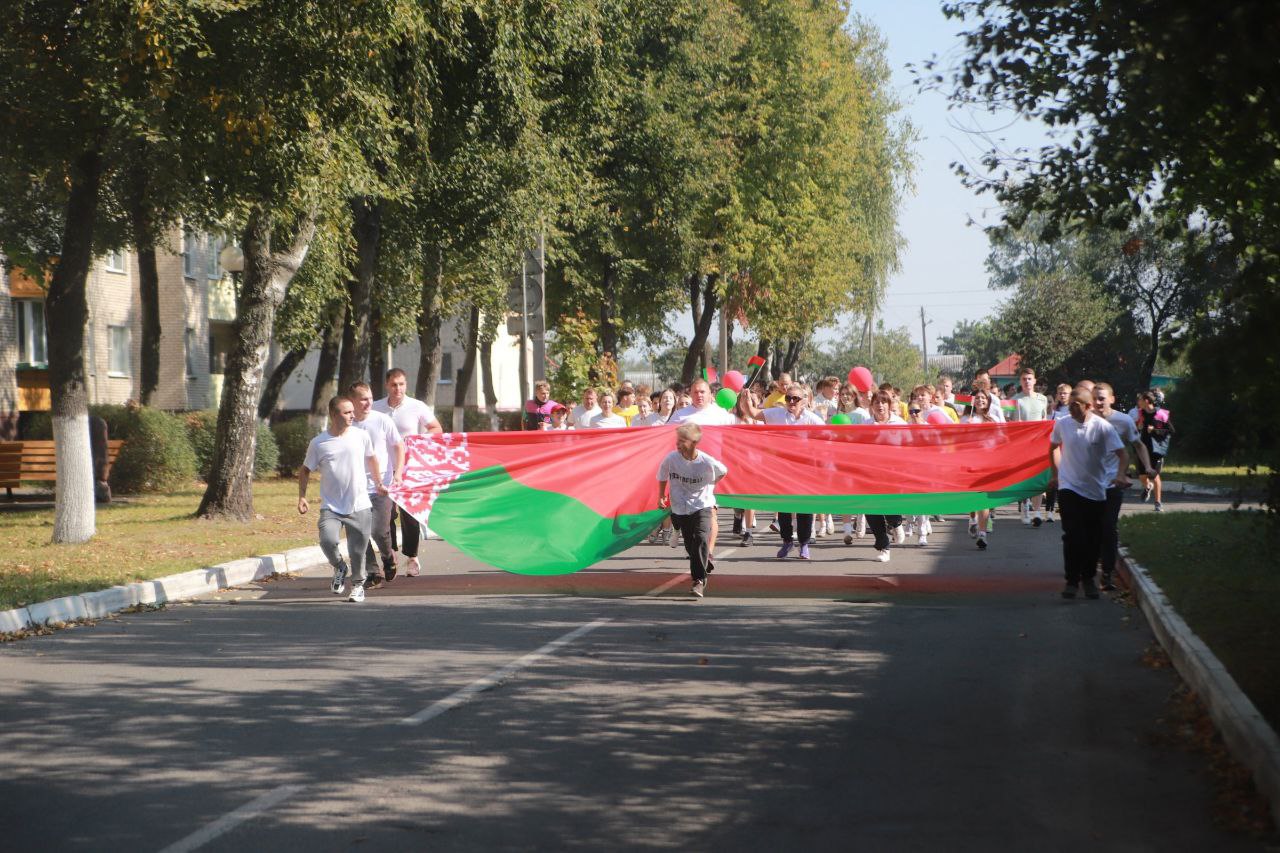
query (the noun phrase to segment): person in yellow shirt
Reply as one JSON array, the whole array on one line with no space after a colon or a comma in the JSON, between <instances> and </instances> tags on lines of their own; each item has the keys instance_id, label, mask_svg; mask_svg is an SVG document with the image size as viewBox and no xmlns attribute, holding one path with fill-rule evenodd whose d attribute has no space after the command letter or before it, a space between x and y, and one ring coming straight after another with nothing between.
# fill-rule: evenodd
<instances>
[{"instance_id":1,"label":"person in yellow shirt","mask_svg":"<svg viewBox=\"0 0 1280 853\"><path fill-rule=\"evenodd\" d=\"M632 418L639 415L639 410L636 403L635 390L630 385L625 385L618 390L616 403L613 413L622 417L626 422L627 426L630 426Z\"/></svg>"},{"instance_id":2,"label":"person in yellow shirt","mask_svg":"<svg viewBox=\"0 0 1280 853\"><path fill-rule=\"evenodd\" d=\"M792 380L789 374L784 372L775 380L771 387L771 394L764 400L763 409L767 409L779 406L783 406L785 402L786 389L793 384Z\"/></svg>"}]
</instances>

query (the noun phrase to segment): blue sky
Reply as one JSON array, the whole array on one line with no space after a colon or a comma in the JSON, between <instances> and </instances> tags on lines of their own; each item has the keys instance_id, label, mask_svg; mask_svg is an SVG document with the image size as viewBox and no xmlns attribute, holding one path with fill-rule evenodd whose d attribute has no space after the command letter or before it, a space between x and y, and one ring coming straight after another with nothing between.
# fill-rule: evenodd
<instances>
[{"instance_id":1,"label":"blue sky","mask_svg":"<svg viewBox=\"0 0 1280 853\"><path fill-rule=\"evenodd\" d=\"M961 56L960 24L945 18L938 3L927 0L853 0L851 13L871 22L885 39L887 59L892 71L892 88L902 105L901 114L916 128L914 192L903 200L898 227L907 244L901 256L901 269L891 276L880 316L887 328L906 327L918 346L920 338L920 307L925 308L929 353L937 352L939 336L948 335L960 320L977 320L992 314L1005 293L989 290L984 266L988 243L981 226L997 222L1000 208L990 197L965 188L950 165L957 160L976 166L982 153L994 145L1006 151L1018 147L1038 148L1048 141L1046 126L1010 114L994 115L983 112L949 111L942 93L917 91L907 64L918 64L936 54L943 61ZM848 328L848 318L832 318L832 324L818 332L818 340L828 341L840 335L861 333ZM687 309L671 323L678 335L692 335L692 317Z\"/></svg>"},{"instance_id":2,"label":"blue sky","mask_svg":"<svg viewBox=\"0 0 1280 853\"><path fill-rule=\"evenodd\" d=\"M944 18L938 3L918 0L855 0L852 12L875 25L887 42L887 57L893 73L893 89L904 106L903 113L917 129L915 194L904 200L898 225L908 244L902 257L901 270L891 277L882 314L886 327L906 326L918 342L920 334L920 306L932 322L927 328L930 352L936 352L938 336L949 334L959 320L976 320L991 314L1003 294L989 290L984 265L988 243L980 226L997 222L1000 207L989 197L966 189L949 164L958 160L976 165L981 153L994 143L1005 149L1021 146L1037 147L1047 140L1045 126L1009 115L949 111L942 93L918 93L906 64L922 62L935 54L944 60L961 54L960 23Z\"/></svg>"}]
</instances>

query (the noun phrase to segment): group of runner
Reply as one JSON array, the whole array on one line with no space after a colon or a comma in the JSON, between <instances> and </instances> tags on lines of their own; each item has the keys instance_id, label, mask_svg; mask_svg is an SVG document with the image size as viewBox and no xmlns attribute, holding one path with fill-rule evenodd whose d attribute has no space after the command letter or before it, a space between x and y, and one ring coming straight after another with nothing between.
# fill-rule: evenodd
<instances>
[{"instance_id":1,"label":"group of runner","mask_svg":"<svg viewBox=\"0 0 1280 853\"><path fill-rule=\"evenodd\" d=\"M660 503L670 502L673 512L649 541L686 546L697 596L704 592L718 533L714 512L713 484L725 474L719 461L693 463L705 455L696 449L702 426L760 423L779 425L1000 423L1004 421L1054 420L1054 469L1058 472L1047 493L1022 504L1022 523L1036 528L1062 515L1068 585L1085 583L1080 551L1093 553L1093 539L1069 549L1080 528L1067 519L1089 518L1084 527L1096 533L1104 589L1113 588L1117 518L1127 480L1124 476L1131 451L1144 486L1144 499L1154 498L1156 512L1162 509L1160 470L1174 428L1158 391L1143 392L1131 413L1116 411L1112 386L1085 380L1074 386L1058 385L1052 398L1036 390L1035 371L1023 367L1016 392L1004 398L984 370L974 376L967 396L955 396L951 378L914 387L907 394L887 383L867 391L830 376L810 387L782 373L772 384L756 383L742 390L728 409L717 404L712 385L704 379L655 391L625 382L616 392L589 388L573 410L550 399L549 383L538 382L524 412L525 429L585 429L677 425L678 447L659 467ZM334 570L332 591L355 601L364 601L364 591L394 580L402 563L407 576L419 574L420 523L400 508L399 544L389 487L400 484L405 462L404 435L443 432L430 405L408 396L405 371L393 367L386 375L387 397L374 401L369 384L358 381L329 402L327 428L312 440L298 473L300 514L308 512L307 490L311 472L321 472L319 542ZM888 562L892 545L913 536L924 547L938 517L866 514L842 519L845 545L871 531L877 560ZM808 559L814 539L836 534L833 514L778 513L770 527L782 537L777 557ZM1117 440L1124 455L1089 467L1095 479L1083 482L1073 461L1085 458L1066 421L1087 425L1088 447L1111 447ZM968 533L984 551L993 527L992 510L971 513ZM733 532L745 547L752 545L757 523L754 510L735 510ZM348 561L338 551L339 533L347 530ZM1086 596L1098 594L1085 585Z\"/></svg>"}]
</instances>

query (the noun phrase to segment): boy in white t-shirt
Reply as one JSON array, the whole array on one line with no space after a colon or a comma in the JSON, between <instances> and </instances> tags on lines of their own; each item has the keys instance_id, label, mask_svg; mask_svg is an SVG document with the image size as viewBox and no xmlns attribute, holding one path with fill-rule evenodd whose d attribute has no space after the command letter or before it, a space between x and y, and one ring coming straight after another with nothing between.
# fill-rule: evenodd
<instances>
[{"instance_id":1,"label":"boy in white t-shirt","mask_svg":"<svg viewBox=\"0 0 1280 853\"><path fill-rule=\"evenodd\" d=\"M697 423L684 423L676 429L676 449L665 456L657 471L659 508L670 508L673 524L682 536L690 562L693 596L700 598L704 596L709 572L714 570L711 552L711 533L714 522L715 502L714 487L727 473L727 469L721 462L696 448L703 431Z\"/></svg>"},{"instance_id":2,"label":"boy in white t-shirt","mask_svg":"<svg viewBox=\"0 0 1280 853\"><path fill-rule=\"evenodd\" d=\"M1113 426L1093 412L1091 391L1077 385L1070 399L1071 417L1054 422L1050 443L1051 485L1056 483L1063 534L1064 569L1066 584L1062 592L1064 598L1075 598L1082 583L1086 598L1097 599L1099 594L1094 577L1102 549L1107 488L1112 485L1123 488L1129 484L1126 476L1127 458L1123 442Z\"/></svg>"},{"instance_id":3,"label":"boy in white t-shirt","mask_svg":"<svg viewBox=\"0 0 1280 853\"><path fill-rule=\"evenodd\" d=\"M334 569L331 590L338 595L343 594L348 568L337 548L341 529L346 529L352 586L348 601L364 602L365 560L372 522L372 507L367 486L366 468L379 495L388 494L368 432L351 427L354 417L354 404L346 396L335 396L328 403L328 428L310 441L303 465L298 470L299 497L298 512L305 515L310 507L306 497L310 473L318 470L321 474L320 494L321 506L318 523L320 546Z\"/></svg>"},{"instance_id":4,"label":"boy in white t-shirt","mask_svg":"<svg viewBox=\"0 0 1280 853\"><path fill-rule=\"evenodd\" d=\"M347 395L355 407L355 419L352 426L368 432L382 475L383 486L400 485L405 461L405 444L390 415L372 410L373 397L369 383L355 382L348 387ZM365 587L370 590L395 579L397 571L390 535L391 515L395 506L389 495L376 491L376 485L370 476L367 486L372 508L371 542L366 551L366 563L369 568ZM379 572L374 552L374 544L380 553L382 566Z\"/></svg>"}]
</instances>

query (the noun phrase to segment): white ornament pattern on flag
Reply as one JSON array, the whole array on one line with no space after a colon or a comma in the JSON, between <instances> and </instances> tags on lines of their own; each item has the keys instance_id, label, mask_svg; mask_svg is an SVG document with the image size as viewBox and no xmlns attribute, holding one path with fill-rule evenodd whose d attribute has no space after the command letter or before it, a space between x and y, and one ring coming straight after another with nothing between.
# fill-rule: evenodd
<instances>
[{"instance_id":1,"label":"white ornament pattern on flag","mask_svg":"<svg viewBox=\"0 0 1280 853\"><path fill-rule=\"evenodd\" d=\"M470 457L466 433L445 433L438 435L410 435L405 437L406 459L402 484L399 488L393 487L390 491L392 499L422 523L427 525L431 508L438 496L456 479L470 470Z\"/></svg>"}]
</instances>

